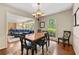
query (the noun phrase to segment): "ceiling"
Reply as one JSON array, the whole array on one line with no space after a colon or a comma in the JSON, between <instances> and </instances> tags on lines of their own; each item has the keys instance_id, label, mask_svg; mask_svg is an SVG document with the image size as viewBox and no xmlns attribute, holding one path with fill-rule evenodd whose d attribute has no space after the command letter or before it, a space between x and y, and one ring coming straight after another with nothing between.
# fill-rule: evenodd
<instances>
[{"instance_id":1,"label":"ceiling","mask_svg":"<svg viewBox=\"0 0 79 59\"><path fill-rule=\"evenodd\" d=\"M72 3L42 3L40 5L40 9L45 13L43 14L48 15L60 12L66 10L67 10L71 8L72 8L73 3L72 5ZM31 14L36 10L37 10L37 6L38 7L36 3L5 3L8 5L15 8L19 9L23 11L28 12Z\"/></svg>"},{"instance_id":2,"label":"ceiling","mask_svg":"<svg viewBox=\"0 0 79 59\"><path fill-rule=\"evenodd\" d=\"M35 21L31 18L29 18L17 15L11 13L7 13L7 19L9 23L14 23L27 22L32 22Z\"/></svg>"}]
</instances>

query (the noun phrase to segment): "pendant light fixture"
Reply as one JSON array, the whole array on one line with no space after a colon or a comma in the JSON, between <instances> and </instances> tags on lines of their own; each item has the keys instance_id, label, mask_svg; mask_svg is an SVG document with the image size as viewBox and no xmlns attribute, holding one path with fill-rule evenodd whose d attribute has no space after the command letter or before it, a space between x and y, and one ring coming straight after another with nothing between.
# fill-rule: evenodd
<instances>
[{"instance_id":1,"label":"pendant light fixture","mask_svg":"<svg viewBox=\"0 0 79 59\"><path fill-rule=\"evenodd\" d=\"M38 7L38 8L35 12L34 11L32 15L37 18L38 18L44 15L45 14L41 11L40 7L40 3L37 3Z\"/></svg>"}]
</instances>

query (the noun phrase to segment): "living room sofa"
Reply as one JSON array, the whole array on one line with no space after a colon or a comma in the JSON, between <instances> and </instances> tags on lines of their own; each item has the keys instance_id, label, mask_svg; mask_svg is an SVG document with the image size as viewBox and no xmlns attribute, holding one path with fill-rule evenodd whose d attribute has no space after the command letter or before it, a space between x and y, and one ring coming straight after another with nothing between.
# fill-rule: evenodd
<instances>
[{"instance_id":1,"label":"living room sofa","mask_svg":"<svg viewBox=\"0 0 79 59\"><path fill-rule=\"evenodd\" d=\"M21 29L10 29L8 34L15 37L19 37L19 35L24 34L30 34L35 32L33 30Z\"/></svg>"}]
</instances>

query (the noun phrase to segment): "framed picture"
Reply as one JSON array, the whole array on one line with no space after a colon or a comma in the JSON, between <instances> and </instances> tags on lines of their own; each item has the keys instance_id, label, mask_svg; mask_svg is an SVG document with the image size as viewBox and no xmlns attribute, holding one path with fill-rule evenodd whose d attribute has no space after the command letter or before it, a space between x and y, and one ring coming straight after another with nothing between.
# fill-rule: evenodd
<instances>
[{"instance_id":1,"label":"framed picture","mask_svg":"<svg viewBox=\"0 0 79 59\"><path fill-rule=\"evenodd\" d=\"M75 13L74 15L75 17L75 26L79 26L79 8L78 8Z\"/></svg>"},{"instance_id":2,"label":"framed picture","mask_svg":"<svg viewBox=\"0 0 79 59\"><path fill-rule=\"evenodd\" d=\"M44 28L45 26L45 22L40 22L40 28Z\"/></svg>"}]
</instances>

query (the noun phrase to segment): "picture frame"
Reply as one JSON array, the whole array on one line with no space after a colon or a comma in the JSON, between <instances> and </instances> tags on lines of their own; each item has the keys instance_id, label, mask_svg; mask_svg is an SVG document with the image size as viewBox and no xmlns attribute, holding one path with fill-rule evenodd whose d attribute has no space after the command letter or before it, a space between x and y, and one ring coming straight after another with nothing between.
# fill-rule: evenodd
<instances>
[{"instance_id":1,"label":"picture frame","mask_svg":"<svg viewBox=\"0 0 79 59\"><path fill-rule=\"evenodd\" d=\"M79 26L79 7L78 7L74 15L75 19L75 26Z\"/></svg>"},{"instance_id":2,"label":"picture frame","mask_svg":"<svg viewBox=\"0 0 79 59\"><path fill-rule=\"evenodd\" d=\"M40 28L45 28L45 22L40 22Z\"/></svg>"}]
</instances>

